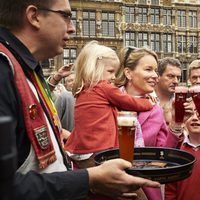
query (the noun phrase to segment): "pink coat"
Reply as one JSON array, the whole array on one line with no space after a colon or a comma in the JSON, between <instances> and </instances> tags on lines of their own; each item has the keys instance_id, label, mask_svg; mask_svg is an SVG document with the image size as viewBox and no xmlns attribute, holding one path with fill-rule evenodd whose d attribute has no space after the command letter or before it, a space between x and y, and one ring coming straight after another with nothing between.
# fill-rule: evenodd
<instances>
[{"instance_id":1,"label":"pink coat","mask_svg":"<svg viewBox=\"0 0 200 200\"><path fill-rule=\"evenodd\" d=\"M166 124L165 121L162 108L159 105L155 105L150 111L142 112L139 113L139 115L138 119L140 123L142 130L145 146L166 147L176 147L178 144L178 137L171 133ZM143 188L144 191L148 199L149 200L162 200L161 191L159 188Z\"/></svg>"},{"instance_id":2,"label":"pink coat","mask_svg":"<svg viewBox=\"0 0 200 200\"><path fill-rule=\"evenodd\" d=\"M138 119L142 129L145 146L167 147L171 147L173 148L177 146L178 144L178 137L172 133L170 131L167 126L165 122L164 116L162 108L158 105L155 105L150 111L142 112L139 113L139 115Z\"/></svg>"}]
</instances>

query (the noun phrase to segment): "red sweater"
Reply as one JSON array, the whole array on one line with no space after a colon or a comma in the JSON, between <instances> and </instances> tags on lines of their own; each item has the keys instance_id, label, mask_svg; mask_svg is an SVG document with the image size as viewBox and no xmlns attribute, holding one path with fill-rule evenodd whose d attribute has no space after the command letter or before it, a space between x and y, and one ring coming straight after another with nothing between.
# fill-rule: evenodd
<instances>
[{"instance_id":1,"label":"red sweater","mask_svg":"<svg viewBox=\"0 0 200 200\"><path fill-rule=\"evenodd\" d=\"M74 128L65 145L65 149L71 153L78 154L92 153L111 148L118 147L118 140L117 133L116 118L117 112L116 107L123 110L138 111L146 111L151 109L152 107L148 100L139 98L133 98L132 96L122 93L118 88L113 86L106 81L102 81L92 89L84 90L79 94L76 100L75 111L75 121Z\"/></svg>"},{"instance_id":2,"label":"red sweater","mask_svg":"<svg viewBox=\"0 0 200 200\"><path fill-rule=\"evenodd\" d=\"M175 183L166 184L165 189L165 200L199 200L200 198L200 174L200 149L199 149L196 151L190 146L186 144L181 147L181 149L191 153L195 156L197 160L194 165L192 172L192 175L186 179L182 181L174 182Z\"/></svg>"}]
</instances>

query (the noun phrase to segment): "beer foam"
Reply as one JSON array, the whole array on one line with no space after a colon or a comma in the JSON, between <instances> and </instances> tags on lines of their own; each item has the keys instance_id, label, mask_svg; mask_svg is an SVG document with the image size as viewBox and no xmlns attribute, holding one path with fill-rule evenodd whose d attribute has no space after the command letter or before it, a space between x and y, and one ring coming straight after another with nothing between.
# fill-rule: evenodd
<instances>
[{"instance_id":1,"label":"beer foam","mask_svg":"<svg viewBox=\"0 0 200 200\"><path fill-rule=\"evenodd\" d=\"M189 89L189 92L192 93L199 93L200 91L200 86L198 85L193 85L195 86L191 86Z\"/></svg>"},{"instance_id":2,"label":"beer foam","mask_svg":"<svg viewBox=\"0 0 200 200\"><path fill-rule=\"evenodd\" d=\"M132 116L118 116L117 119L118 126L125 126L130 127L135 125L135 123L136 117Z\"/></svg>"},{"instance_id":3,"label":"beer foam","mask_svg":"<svg viewBox=\"0 0 200 200\"><path fill-rule=\"evenodd\" d=\"M176 87L175 88L175 93L187 93L188 91L188 87L182 86L178 86Z\"/></svg>"}]
</instances>

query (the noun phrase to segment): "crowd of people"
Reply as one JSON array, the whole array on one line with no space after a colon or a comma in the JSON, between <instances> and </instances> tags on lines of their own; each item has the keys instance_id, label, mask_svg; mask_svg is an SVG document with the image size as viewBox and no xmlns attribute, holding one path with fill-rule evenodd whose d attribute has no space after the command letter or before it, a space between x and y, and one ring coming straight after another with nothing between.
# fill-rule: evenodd
<instances>
[{"instance_id":1,"label":"crowd of people","mask_svg":"<svg viewBox=\"0 0 200 200\"><path fill-rule=\"evenodd\" d=\"M43 75L40 61L51 58L62 53L71 35L76 31L72 21L70 4L68 0L31 0L27 1L16 0L15 4L10 0L0 0L0 82L3 88L0 92L0 117L8 116L12 118L14 126L12 134L9 136L17 153L16 172L9 186L11 199L28 200L26 199L39 200L50 199L54 200L75 199L106 200L106 199L123 200L133 199L142 200L189 200L192 193L192 200L200 199L198 192L199 176L200 118L194 103L190 96L184 104L185 114L183 123L176 123L174 111L175 89L179 84L181 76L181 64L178 59L167 57L159 60L157 54L149 48L140 47L123 47L118 55L112 48L102 45L96 41L91 41L84 46L74 62L63 66L46 80ZM119 147L118 140L118 131L116 122L117 114L121 110L135 111L137 115L137 125L135 131L135 147L162 147L179 148L194 154L197 160L190 177L184 180L163 185L150 180L130 175L124 171L132 166L132 164L120 158L107 161L99 166L95 166L94 160L95 154L101 151ZM200 60L195 60L188 66L188 82L191 86L200 84Z\"/></svg>"}]
</instances>

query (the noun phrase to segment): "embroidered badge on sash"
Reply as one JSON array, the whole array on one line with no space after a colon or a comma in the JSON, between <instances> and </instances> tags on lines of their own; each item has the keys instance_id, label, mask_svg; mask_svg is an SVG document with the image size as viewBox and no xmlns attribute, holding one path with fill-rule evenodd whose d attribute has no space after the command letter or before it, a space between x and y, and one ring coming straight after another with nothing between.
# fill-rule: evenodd
<instances>
[{"instance_id":1,"label":"embroidered badge on sash","mask_svg":"<svg viewBox=\"0 0 200 200\"><path fill-rule=\"evenodd\" d=\"M48 148L49 144L49 138L48 140L47 130L46 126L41 126L41 127L34 129L34 132L39 145L40 145L41 149L43 149L43 150Z\"/></svg>"},{"instance_id":2,"label":"embroidered badge on sash","mask_svg":"<svg viewBox=\"0 0 200 200\"><path fill-rule=\"evenodd\" d=\"M38 114L38 110L36 105L35 104L31 104L29 107L29 112L30 118L34 120L35 119L37 114Z\"/></svg>"}]
</instances>

